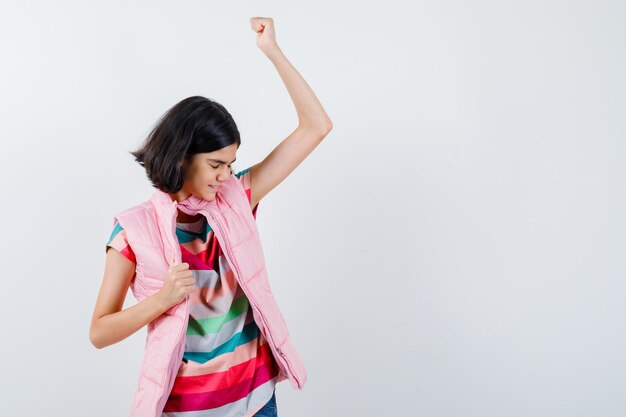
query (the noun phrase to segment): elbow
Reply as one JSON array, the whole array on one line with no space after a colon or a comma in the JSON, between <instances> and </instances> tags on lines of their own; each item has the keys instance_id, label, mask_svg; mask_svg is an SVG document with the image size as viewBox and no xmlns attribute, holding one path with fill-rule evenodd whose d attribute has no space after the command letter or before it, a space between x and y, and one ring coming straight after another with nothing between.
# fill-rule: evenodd
<instances>
[{"instance_id":1,"label":"elbow","mask_svg":"<svg viewBox=\"0 0 626 417\"><path fill-rule=\"evenodd\" d=\"M92 326L89 333L89 339L92 345L97 349L101 349L105 347L107 346L103 343L102 339L99 334L94 327L95 326Z\"/></svg>"},{"instance_id":2,"label":"elbow","mask_svg":"<svg viewBox=\"0 0 626 417\"><path fill-rule=\"evenodd\" d=\"M318 130L322 136L326 136L332 129L333 128L333 124L329 117L325 117L324 120L318 123Z\"/></svg>"},{"instance_id":3,"label":"elbow","mask_svg":"<svg viewBox=\"0 0 626 417\"><path fill-rule=\"evenodd\" d=\"M323 136L324 136L328 135L332 129L333 127L332 121L329 118L323 125L323 130L322 128Z\"/></svg>"},{"instance_id":4,"label":"elbow","mask_svg":"<svg viewBox=\"0 0 626 417\"><path fill-rule=\"evenodd\" d=\"M93 332L90 332L89 335L89 339L92 345L97 349L101 349L103 346L100 344L98 339Z\"/></svg>"},{"instance_id":5,"label":"elbow","mask_svg":"<svg viewBox=\"0 0 626 417\"><path fill-rule=\"evenodd\" d=\"M332 121L329 119L326 120L317 124L316 125L314 129L318 136L322 139L329 134L333 127Z\"/></svg>"},{"instance_id":6,"label":"elbow","mask_svg":"<svg viewBox=\"0 0 626 417\"><path fill-rule=\"evenodd\" d=\"M309 132L311 132L321 139L322 139L332 130L333 126L332 121L328 118L323 119L325 120L315 122L315 123L300 124L299 127Z\"/></svg>"}]
</instances>

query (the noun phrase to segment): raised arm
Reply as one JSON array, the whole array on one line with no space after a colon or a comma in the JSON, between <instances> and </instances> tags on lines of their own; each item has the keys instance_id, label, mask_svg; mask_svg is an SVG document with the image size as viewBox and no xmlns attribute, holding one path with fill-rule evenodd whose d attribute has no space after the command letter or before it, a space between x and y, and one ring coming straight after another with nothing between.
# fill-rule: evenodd
<instances>
[{"instance_id":1,"label":"raised arm","mask_svg":"<svg viewBox=\"0 0 626 417\"><path fill-rule=\"evenodd\" d=\"M272 18L254 17L250 19L252 29L257 33L257 45L275 66L294 104L298 118L297 127L270 152L261 162L251 166L250 173L251 206L252 207L287 177L317 146L332 129L332 122L314 93L304 79L287 59L277 44L275 36L274 23Z\"/></svg>"}]
</instances>

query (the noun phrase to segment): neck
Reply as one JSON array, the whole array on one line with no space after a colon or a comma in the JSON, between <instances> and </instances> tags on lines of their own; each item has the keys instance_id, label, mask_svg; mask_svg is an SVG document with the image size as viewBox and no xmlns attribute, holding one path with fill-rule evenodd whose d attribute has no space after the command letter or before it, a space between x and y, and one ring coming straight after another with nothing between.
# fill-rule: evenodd
<instances>
[{"instance_id":1,"label":"neck","mask_svg":"<svg viewBox=\"0 0 626 417\"><path fill-rule=\"evenodd\" d=\"M176 201L179 202L184 200L190 196L192 194L181 190L180 191L174 194L168 194L172 201Z\"/></svg>"},{"instance_id":2,"label":"neck","mask_svg":"<svg viewBox=\"0 0 626 417\"><path fill-rule=\"evenodd\" d=\"M196 214L195 216L191 216L178 210L177 219L175 220L179 223L192 223L197 221L203 217L204 216L200 213Z\"/></svg>"}]
</instances>

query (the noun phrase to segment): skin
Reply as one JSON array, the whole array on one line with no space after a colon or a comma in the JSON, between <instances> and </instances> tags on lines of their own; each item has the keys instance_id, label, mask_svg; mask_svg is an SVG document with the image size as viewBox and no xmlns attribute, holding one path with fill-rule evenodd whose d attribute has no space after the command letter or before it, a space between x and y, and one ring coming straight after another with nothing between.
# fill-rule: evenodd
<instances>
[{"instance_id":1,"label":"skin","mask_svg":"<svg viewBox=\"0 0 626 417\"><path fill-rule=\"evenodd\" d=\"M232 164L236 159L237 144L233 144L213 152L194 154L187 160L183 162L183 172L185 172L185 177L182 189L175 194L170 194L171 200L181 201L193 194L206 200L214 200L217 191L208 186L214 186L218 189L224 181L228 179L232 172ZM177 221L183 223L190 223L195 221L202 217L202 213L195 216L190 216L178 210Z\"/></svg>"},{"instance_id":2,"label":"skin","mask_svg":"<svg viewBox=\"0 0 626 417\"><path fill-rule=\"evenodd\" d=\"M296 110L298 122L294 130L285 138L261 161L250 167L251 208L289 176L300 163L316 148L332 129L332 122L312 90L303 78L287 59L277 44L273 18L263 17L251 17L250 22L251 30L255 33L257 46L274 65L291 98ZM130 336L182 300L195 289L195 280L188 264L183 263L170 266L162 289L145 300L123 310L123 304L135 271L135 265L115 249L109 248L106 255L105 270L92 317L89 336L92 343L98 349L114 344ZM236 157L236 144L213 152L197 154L189 161L182 161L185 171L183 189L170 197L179 201L193 193L208 200L215 198L215 193L207 187L212 184L219 185L230 176L230 164ZM179 212L178 221L189 222L198 219ZM209 162L206 158L220 159L226 163Z\"/></svg>"}]
</instances>

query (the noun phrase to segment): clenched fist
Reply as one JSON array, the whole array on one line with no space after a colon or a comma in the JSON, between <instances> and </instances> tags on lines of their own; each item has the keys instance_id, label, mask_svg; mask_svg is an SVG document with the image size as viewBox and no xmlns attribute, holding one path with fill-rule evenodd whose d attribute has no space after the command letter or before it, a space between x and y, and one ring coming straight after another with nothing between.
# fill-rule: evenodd
<instances>
[{"instance_id":1,"label":"clenched fist","mask_svg":"<svg viewBox=\"0 0 626 417\"><path fill-rule=\"evenodd\" d=\"M196 289L195 283L196 279L193 275L193 271L189 269L189 264L185 262L170 265L163 287L159 291L160 295L165 304L169 308L181 302L185 297Z\"/></svg>"},{"instance_id":2,"label":"clenched fist","mask_svg":"<svg viewBox=\"0 0 626 417\"><path fill-rule=\"evenodd\" d=\"M272 53L279 49L276 41L274 25L273 19L268 17L252 17L250 20L252 30L257 33L256 45L267 55Z\"/></svg>"}]
</instances>

